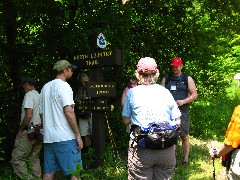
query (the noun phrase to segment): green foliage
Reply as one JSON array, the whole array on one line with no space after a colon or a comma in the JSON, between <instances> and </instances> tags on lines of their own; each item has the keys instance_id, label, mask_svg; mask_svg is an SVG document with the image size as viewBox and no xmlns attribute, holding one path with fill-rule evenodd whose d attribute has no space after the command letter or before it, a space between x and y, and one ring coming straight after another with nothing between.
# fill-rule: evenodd
<instances>
[{"instance_id":1,"label":"green foliage","mask_svg":"<svg viewBox=\"0 0 240 180\"><path fill-rule=\"evenodd\" d=\"M237 87L236 83L233 83L232 86L227 89L225 95L221 94L217 96L206 98L199 97L193 104L192 102L191 111L191 130L190 134L191 134L195 137L208 139L209 138L217 139L218 140L222 140L225 135L226 130L230 121L232 113L234 109L238 104L239 106L240 96L239 88L238 90Z\"/></svg>"},{"instance_id":2,"label":"green foliage","mask_svg":"<svg viewBox=\"0 0 240 180\"><path fill-rule=\"evenodd\" d=\"M127 163L127 162L124 156L120 156L119 150L116 149L108 146L106 150L106 152L104 158L104 162L103 167L104 177L103 179L123 179L127 179L126 167ZM128 141L124 142L127 143L127 142Z\"/></svg>"},{"instance_id":3,"label":"green foliage","mask_svg":"<svg viewBox=\"0 0 240 180\"><path fill-rule=\"evenodd\" d=\"M103 158L103 162L101 166L97 168L93 169L87 169L85 172L92 175L91 177L81 178L84 179L91 180L96 179L113 180L111 179L118 180L122 180L127 179L127 175L126 166L127 162L126 157L127 153L121 154L119 157L119 151L113 147L109 142L106 147L106 150Z\"/></svg>"},{"instance_id":4,"label":"green foliage","mask_svg":"<svg viewBox=\"0 0 240 180\"><path fill-rule=\"evenodd\" d=\"M4 180L17 180L20 178L16 177L18 176L14 174L13 171L12 167L10 166L11 165L6 163L4 166L5 167L1 167L1 171L2 171L0 175L0 178Z\"/></svg>"},{"instance_id":5,"label":"green foliage","mask_svg":"<svg viewBox=\"0 0 240 180\"><path fill-rule=\"evenodd\" d=\"M90 147L88 148L86 153L82 153L82 160L84 164L84 169L89 169L91 165L94 161L95 152L93 148Z\"/></svg>"},{"instance_id":6,"label":"green foliage","mask_svg":"<svg viewBox=\"0 0 240 180\"><path fill-rule=\"evenodd\" d=\"M81 164L77 163L76 168L76 170L70 170L72 169L68 170L79 180L87 178L92 178L93 180L93 176L90 174L83 173L83 168Z\"/></svg>"},{"instance_id":7,"label":"green foliage","mask_svg":"<svg viewBox=\"0 0 240 180\"><path fill-rule=\"evenodd\" d=\"M126 127L123 123L122 118L122 114L121 116L122 111L121 108L119 108L114 111L108 114L108 121L109 125L106 129L107 138L107 142L111 142L111 143L116 150L123 150L123 149L127 151L128 144L126 144L126 140L128 139L128 135L129 135L126 131Z\"/></svg>"},{"instance_id":8,"label":"green foliage","mask_svg":"<svg viewBox=\"0 0 240 180\"><path fill-rule=\"evenodd\" d=\"M0 161L3 161L5 159L3 158L4 150L2 148L0 148ZM0 145L2 145L2 143L5 138L5 137L0 137ZM1 146L0 147L1 147Z\"/></svg>"}]
</instances>

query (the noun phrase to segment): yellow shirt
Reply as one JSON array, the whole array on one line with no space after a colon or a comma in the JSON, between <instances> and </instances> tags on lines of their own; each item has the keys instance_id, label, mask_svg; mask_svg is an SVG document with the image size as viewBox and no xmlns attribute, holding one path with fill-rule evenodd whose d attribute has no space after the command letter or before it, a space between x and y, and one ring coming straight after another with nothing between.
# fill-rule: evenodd
<instances>
[{"instance_id":1,"label":"yellow shirt","mask_svg":"<svg viewBox=\"0 0 240 180\"><path fill-rule=\"evenodd\" d=\"M226 136L224 142L226 145L230 145L234 148L238 148L236 147L240 146L240 105L235 108L231 118L231 120L228 126L228 128L226 132Z\"/></svg>"}]
</instances>

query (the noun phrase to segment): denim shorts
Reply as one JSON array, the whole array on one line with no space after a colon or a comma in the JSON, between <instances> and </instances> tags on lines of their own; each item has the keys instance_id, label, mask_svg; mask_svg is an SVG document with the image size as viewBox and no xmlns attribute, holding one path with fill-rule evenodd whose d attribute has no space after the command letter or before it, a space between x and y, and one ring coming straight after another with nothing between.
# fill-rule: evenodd
<instances>
[{"instance_id":1,"label":"denim shorts","mask_svg":"<svg viewBox=\"0 0 240 180\"><path fill-rule=\"evenodd\" d=\"M73 140L64 141L60 142L48 143L44 143L44 172L47 173L53 173L59 171L63 171L64 175L68 175L73 174L68 170L76 170L76 166L77 164L81 164L82 166L81 152L77 150L77 146L78 146L77 142L74 138Z\"/></svg>"}]
</instances>

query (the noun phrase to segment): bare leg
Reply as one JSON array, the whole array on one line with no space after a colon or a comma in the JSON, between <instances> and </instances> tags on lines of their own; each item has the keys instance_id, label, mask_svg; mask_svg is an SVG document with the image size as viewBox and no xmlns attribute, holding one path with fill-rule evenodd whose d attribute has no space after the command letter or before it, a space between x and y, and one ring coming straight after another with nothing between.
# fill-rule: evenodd
<instances>
[{"instance_id":1,"label":"bare leg","mask_svg":"<svg viewBox=\"0 0 240 180\"><path fill-rule=\"evenodd\" d=\"M78 178L73 175L71 175L70 180L80 180Z\"/></svg>"},{"instance_id":2,"label":"bare leg","mask_svg":"<svg viewBox=\"0 0 240 180\"><path fill-rule=\"evenodd\" d=\"M45 173L43 177L43 180L53 180L54 176L54 173ZM78 180L78 178L73 175L71 175L69 179L72 180Z\"/></svg>"},{"instance_id":3,"label":"bare leg","mask_svg":"<svg viewBox=\"0 0 240 180\"><path fill-rule=\"evenodd\" d=\"M190 150L190 146L189 137L187 136L183 136L181 137L182 141L182 145L184 156L184 161L188 162L188 158Z\"/></svg>"},{"instance_id":4,"label":"bare leg","mask_svg":"<svg viewBox=\"0 0 240 180\"><path fill-rule=\"evenodd\" d=\"M43 180L53 180L54 174L55 173L44 173Z\"/></svg>"}]
</instances>

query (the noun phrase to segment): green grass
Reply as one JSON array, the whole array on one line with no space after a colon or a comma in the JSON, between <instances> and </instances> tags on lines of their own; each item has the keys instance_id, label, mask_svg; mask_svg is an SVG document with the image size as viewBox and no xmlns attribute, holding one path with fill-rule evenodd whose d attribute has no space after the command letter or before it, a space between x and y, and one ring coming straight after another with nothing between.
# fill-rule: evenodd
<instances>
[{"instance_id":1,"label":"green grass","mask_svg":"<svg viewBox=\"0 0 240 180\"><path fill-rule=\"evenodd\" d=\"M190 151L189 160L189 165L188 167L178 166L175 170L173 178L175 180L188 180L186 179L193 180L212 180L213 178L213 162L210 156L209 155L209 149L211 146L211 140L201 140L191 137L190 138L191 147ZM225 180L226 178L225 168L221 164L221 158L214 160L215 172L215 176L217 180ZM177 160L180 165L183 159L183 155L181 147L181 142L179 142L176 150L177 154ZM214 143L216 147L220 147L221 146L221 142L219 142L215 141Z\"/></svg>"},{"instance_id":2,"label":"green grass","mask_svg":"<svg viewBox=\"0 0 240 180\"><path fill-rule=\"evenodd\" d=\"M189 159L189 167L184 167L180 165L175 169L174 173L173 180L213 180L213 165L212 160L209 155L209 149L211 145L211 140L201 140L194 138L190 136L191 149ZM113 150L111 146L107 146L103 164L102 166L98 168L81 171L81 174L91 175L91 177L87 176L84 176L80 179L85 180L92 180L96 179L96 180L100 179L105 180L127 180L127 170L126 166L127 162L127 154L126 150L122 151L118 150ZM8 163L0 167L0 179L7 180L17 180L16 176L13 173L10 163ZM215 160L215 168L216 180L225 180L226 178L225 168L221 164L221 158ZM180 140L176 149L177 159L177 163L181 164L183 157L181 146ZM62 173L58 174L58 179L67 179L61 174ZM215 146L220 147L222 143L215 141ZM90 156L85 156L88 158Z\"/></svg>"}]
</instances>

